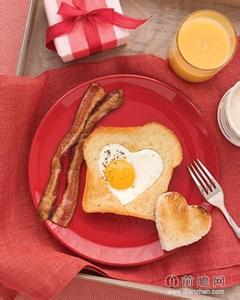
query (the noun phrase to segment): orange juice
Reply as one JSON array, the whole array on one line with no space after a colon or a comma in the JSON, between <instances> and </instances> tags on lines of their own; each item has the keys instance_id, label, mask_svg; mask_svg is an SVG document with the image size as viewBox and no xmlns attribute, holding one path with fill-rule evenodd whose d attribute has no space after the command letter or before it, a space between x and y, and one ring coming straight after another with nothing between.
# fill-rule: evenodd
<instances>
[{"instance_id":1,"label":"orange juice","mask_svg":"<svg viewBox=\"0 0 240 300\"><path fill-rule=\"evenodd\" d=\"M171 47L169 55L169 62L173 70L179 76L187 81L198 82L205 81L209 79L219 71L232 57L236 49L237 39L236 34L229 20L221 14L217 12L208 10L203 10L194 13L185 19L181 25Z\"/></svg>"}]
</instances>

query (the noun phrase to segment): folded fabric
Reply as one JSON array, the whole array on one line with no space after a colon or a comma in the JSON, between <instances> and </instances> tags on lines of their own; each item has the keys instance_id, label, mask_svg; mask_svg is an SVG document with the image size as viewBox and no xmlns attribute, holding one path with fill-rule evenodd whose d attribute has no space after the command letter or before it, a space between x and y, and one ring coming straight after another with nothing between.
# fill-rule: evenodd
<instances>
[{"instance_id":1,"label":"folded fabric","mask_svg":"<svg viewBox=\"0 0 240 300\"><path fill-rule=\"evenodd\" d=\"M72 88L85 81L102 75L124 73L145 75L162 81L174 87L190 98L202 113L209 126L217 148L221 173L220 181L224 189L226 205L235 220L240 224L240 184L240 149L229 143L221 134L216 121L216 112L218 103L221 97L240 77L240 49L236 56L230 64L213 79L207 82L199 84L187 83L176 77L169 67L166 60L149 55L117 57L103 62L88 64L79 64L59 70L51 70L35 78L19 78L8 76L0 76L0 143L1 147L0 164L0 283L7 288L20 292L36 299L47 299L58 293L79 271L86 267L90 267L101 272L107 276L139 282L163 285L167 275L172 274L179 276L185 274L213 276L214 275L225 276L225 287L240 283L240 249L238 240L222 215L217 209L212 209L213 225L209 234L199 242L180 249L163 259L146 265L127 268L100 266L76 256L56 241L41 223L33 206L29 191L27 173L29 152L33 136L41 120L52 105L63 95Z\"/></svg>"}]
</instances>

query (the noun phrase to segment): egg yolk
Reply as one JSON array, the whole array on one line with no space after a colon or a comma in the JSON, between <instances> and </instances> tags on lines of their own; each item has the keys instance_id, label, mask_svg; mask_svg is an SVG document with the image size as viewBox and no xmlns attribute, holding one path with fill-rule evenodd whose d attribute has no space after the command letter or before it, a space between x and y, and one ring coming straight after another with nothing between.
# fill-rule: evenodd
<instances>
[{"instance_id":1,"label":"egg yolk","mask_svg":"<svg viewBox=\"0 0 240 300\"><path fill-rule=\"evenodd\" d=\"M130 163L125 160L121 159L117 160L114 160L107 165L105 171L105 175L106 179L112 188L119 189L126 189L133 185L135 177L135 172L133 167Z\"/></svg>"}]
</instances>

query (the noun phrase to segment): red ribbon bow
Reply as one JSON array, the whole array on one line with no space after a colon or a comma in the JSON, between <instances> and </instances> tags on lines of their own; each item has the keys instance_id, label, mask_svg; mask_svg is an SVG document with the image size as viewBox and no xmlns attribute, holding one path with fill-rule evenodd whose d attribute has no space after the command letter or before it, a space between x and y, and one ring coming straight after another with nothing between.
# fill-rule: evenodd
<instances>
[{"instance_id":1,"label":"red ribbon bow","mask_svg":"<svg viewBox=\"0 0 240 300\"><path fill-rule=\"evenodd\" d=\"M83 22L83 26L86 37L89 47L91 53L101 51L101 42L98 31L97 26L97 22L107 23L130 29L134 29L145 22L147 19L144 20L127 17L117 12L111 8L101 8L89 11L82 10L79 6L74 3L74 7L66 3L61 3L58 13L63 17L63 21L53 25L48 28L46 34L46 47L52 50L56 51L53 41L55 38L60 36L71 32L77 22Z\"/></svg>"}]
</instances>

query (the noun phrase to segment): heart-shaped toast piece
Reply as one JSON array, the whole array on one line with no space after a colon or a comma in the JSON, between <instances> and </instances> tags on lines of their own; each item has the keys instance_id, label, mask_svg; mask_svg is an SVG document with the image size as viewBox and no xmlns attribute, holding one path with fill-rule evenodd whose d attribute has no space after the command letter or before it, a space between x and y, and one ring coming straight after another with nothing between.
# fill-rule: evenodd
<instances>
[{"instance_id":1,"label":"heart-shaped toast piece","mask_svg":"<svg viewBox=\"0 0 240 300\"><path fill-rule=\"evenodd\" d=\"M156 202L155 211L155 217L156 225L162 247L164 249L168 251L181 246L192 244L200 239L210 231L212 219L210 214L203 208L199 206L195 205L188 205L186 199L180 193L174 192L168 192L161 195Z\"/></svg>"}]
</instances>

